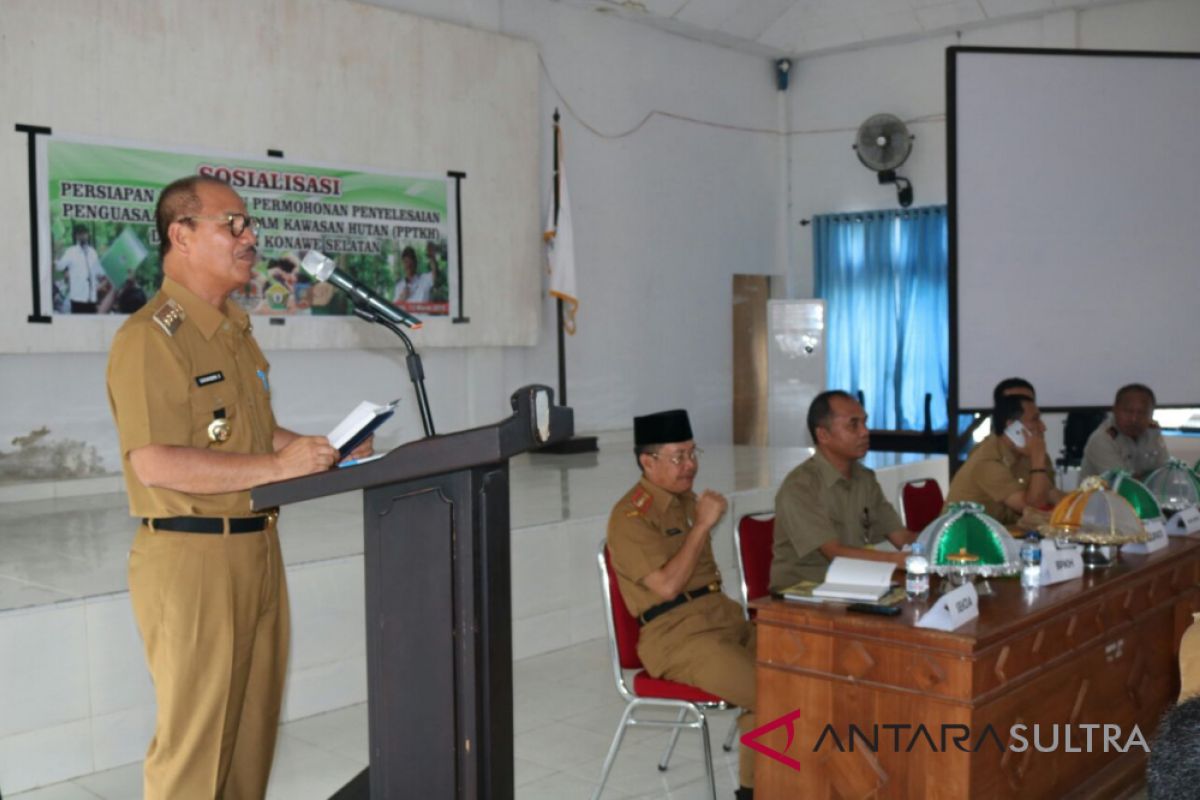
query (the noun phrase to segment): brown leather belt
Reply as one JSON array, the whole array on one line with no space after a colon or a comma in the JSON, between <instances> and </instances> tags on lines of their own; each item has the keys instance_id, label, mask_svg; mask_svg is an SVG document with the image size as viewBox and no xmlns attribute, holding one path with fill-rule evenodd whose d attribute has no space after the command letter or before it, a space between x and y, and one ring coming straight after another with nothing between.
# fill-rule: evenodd
<instances>
[{"instance_id":1,"label":"brown leather belt","mask_svg":"<svg viewBox=\"0 0 1200 800\"><path fill-rule=\"evenodd\" d=\"M639 626L644 626L657 617L685 603L711 593L719 592L722 584L718 581L693 590L682 592L674 598L652 607L638 617Z\"/></svg>"},{"instance_id":2,"label":"brown leather belt","mask_svg":"<svg viewBox=\"0 0 1200 800\"><path fill-rule=\"evenodd\" d=\"M255 533L265 530L278 515L277 511L265 515L249 517L206 517L184 516L164 518L143 518L141 522L153 530L186 533L213 534L224 534L227 522L229 534Z\"/></svg>"}]
</instances>

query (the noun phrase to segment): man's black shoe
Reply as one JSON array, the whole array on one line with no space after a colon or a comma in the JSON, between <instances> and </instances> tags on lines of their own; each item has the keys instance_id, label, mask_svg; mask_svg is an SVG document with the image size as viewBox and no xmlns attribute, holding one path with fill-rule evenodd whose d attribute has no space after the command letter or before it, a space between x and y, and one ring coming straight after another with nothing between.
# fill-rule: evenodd
<instances>
[{"instance_id":1,"label":"man's black shoe","mask_svg":"<svg viewBox=\"0 0 1200 800\"><path fill-rule=\"evenodd\" d=\"M753 800L753 794L754 796L753 788L743 787L739 787L735 792L735 800Z\"/></svg>"}]
</instances>

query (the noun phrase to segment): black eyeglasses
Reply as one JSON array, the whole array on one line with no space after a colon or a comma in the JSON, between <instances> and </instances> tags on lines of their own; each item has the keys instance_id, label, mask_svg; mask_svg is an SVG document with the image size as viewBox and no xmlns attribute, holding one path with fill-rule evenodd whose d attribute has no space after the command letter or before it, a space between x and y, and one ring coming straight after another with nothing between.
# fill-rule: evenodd
<instances>
[{"instance_id":1,"label":"black eyeglasses","mask_svg":"<svg viewBox=\"0 0 1200 800\"><path fill-rule=\"evenodd\" d=\"M232 236L236 238L241 236L248 226L256 236L261 226L261 219L242 213L229 213L221 215L189 215L178 218L179 221L208 220L227 223Z\"/></svg>"}]
</instances>

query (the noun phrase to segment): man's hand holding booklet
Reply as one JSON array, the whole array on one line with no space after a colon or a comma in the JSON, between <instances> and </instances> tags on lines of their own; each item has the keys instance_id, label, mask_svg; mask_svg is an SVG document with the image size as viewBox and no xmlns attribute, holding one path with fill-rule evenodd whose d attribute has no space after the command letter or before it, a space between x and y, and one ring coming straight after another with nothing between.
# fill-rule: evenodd
<instances>
[{"instance_id":1,"label":"man's hand holding booklet","mask_svg":"<svg viewBox=\"0 0 1200 800\"><path fill-rule=\"evenodd\" d=\"M394 400L384 406L364 400L348 414L333 430L328 436L331 445L337 449L342 460L355 453L355 460L351 463L361 463L370 456L370 452L356 453L357 449L366 442L380 426L392 416L400 400ZM344 462L338 466L346 466L351 465Z\"/></svg>"}]
</instances>

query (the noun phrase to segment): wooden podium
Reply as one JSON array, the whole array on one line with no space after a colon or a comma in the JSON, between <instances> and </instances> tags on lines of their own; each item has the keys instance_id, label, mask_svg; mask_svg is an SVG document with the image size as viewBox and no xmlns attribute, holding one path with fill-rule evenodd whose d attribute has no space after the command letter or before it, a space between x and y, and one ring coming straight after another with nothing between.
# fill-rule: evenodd
<instances>
[{"instance_id":1,"label":"wooden podium","mask_svg":"<svg viewBox=\"0 0 1200 800\"><path fill-rule=\"evenodd\" d=\"M397 448L380 459L366 464L259 487L252 491L252 506L259 510L349 491L363 490L370 767L339 793L338 797L403 798L478 798L504 800L514 797L513 754L509 480L508 458L573 435L573 410L553 404L552 389L527 385L512 395L513 415L498 424L425 439Z\"/></svg>"}]
</instances>

